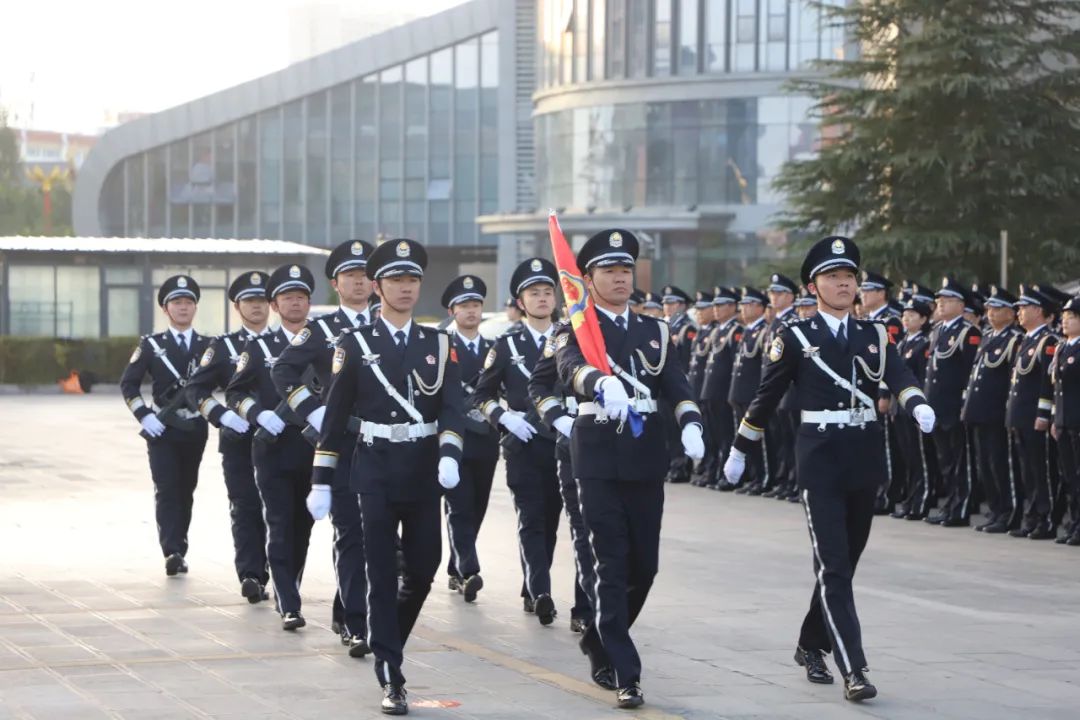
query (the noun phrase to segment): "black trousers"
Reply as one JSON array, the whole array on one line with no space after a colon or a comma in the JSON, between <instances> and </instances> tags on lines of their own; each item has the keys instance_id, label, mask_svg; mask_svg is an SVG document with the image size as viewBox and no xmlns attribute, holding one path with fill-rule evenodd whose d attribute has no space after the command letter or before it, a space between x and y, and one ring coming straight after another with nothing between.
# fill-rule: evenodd
<instances>
[{"instance_id":1,"label":"black trousers","mask_svg":"<svg viewBox=\"0 0 1080 720\"><path fill-rule=\"evenodd\" d=\"M906 460L899 446L897 425L904 423L914 424L912 417L905 415L892 415L887 413L878 417L883 427L883 445L885 461L884 477L878 489L875 508L879 511L886 511L891 510L894 503L901 501L905 496L906 482Z\"/></svg>"},{"instance_id":2,"label":"black trousers","mask_svg":"<svg viewBox=\"0 0 1080 720\"><path fill-rule=\"evenodd\" d=\"M802 497L814 555L815 587L800 633L799 644L803 648L832 652L843 676L867 666L862 644L861 629L854 602L852 582L857 565L869 537L877 488L871 485L863 489L846 489L839 484L821 489L803 489Z\"/></svg>"},{"instance_id":3,"label":"black trousers","mask_svg":"<svg viewBox=\"0 0 1080 720\"><path fill-rule=\"evenodd\" d=\"M404 684L405 678L402 673L403 649L419 615L441 560L441 525L439 496L405 502L391 501L381 493L363 493L359 498L363 524L369 586L368 603L368 640L376 659L375 671L379 684ZM404 570L399 588L397 553L399 524L401 528L400 543L404 558Z\"/></svg>"},{"instance_id":4,"label":"black trousers","mask_svg":"<svg viewBox=\"0 0 1080 720\"><path fill-rule=\"evenodd\" d=\"M593 624L595 613L595 585L596 579L593 556L588 534L582 515L576 480L574 476L570 450L566 443L557 443L556 450L560 491L569 524L575 565L574 605L571 610L571 618L580 620L589 625Z\"/></svg>"},{"instance_id":5,"label":"black trousers","mask_svg":"<svg viewBox=\"0 0 1080 720\"><path fill-rule=\"evenodd\" d=\"M223 473L229 502L231 528L234 546L234 562L238 580L253 578L265 586L269 581L269 571L266 554L266 528L262 512L262 504L256 484L251 445L251 434L247 434L236 440L219 440Z\"/></svg>"},{"instance_id":6,"label":"black trousers","mask_svg":"<svg viewBox=\"0 0 1080 720\"><path fill-rule=\"evenodd\" d=\"M1070 535L1080 533L1080 430L1067 430L1061 429L1057 440L1059 467L1060 467L1064 498L1067 503L1070 520L1068 531Z\"/></svg>"},{"instance_id":7,"label":"black trousers","mask_svg":"<svg viewBox=\"0 0 1080 720\"><path fill-rule=\"evenodd\" d=\"M453 577L464 578L480 573L481 568L476 548L477 537L487 510L498 458L497 450L493 453L475 457L464 457L460 464L460 482L454 489L444 491L444 507L448 535L449 555L447 574ZM466 443L471 440L467 436Z\"/></svg>"},{"instance_id":8,"label":"black trousers","mask_svg":"<svg viewBox=\"0 0 1080 720\"><path fill-rule=\"evenodd\" d=\"M713 442L716 470L712 479L722 481L722 468L735 437L735 410L724 400L709 400L708 405L711 419L709 430L713 438Z\"/></svg>"},{"instance_id":9,"label":"black trousers","mask_svg":"<svg viewBox=\"0 0 1080 720\"><path fill-rule=\"evenodd\" d=\"M334 530L333 559L337 585L332 610L332 620L342 625L343 633L352 636L367 636L367 588L362 520L357 495L350 487L351 470L355 448L354 444L345 452L341 453L334 477L332 488L330 517Z\"/></svg>"},{"instance_id":10,"label":"black trousers","mask_svg":"<svg viewBox=\"0 0 1080 720\"><path fill-rule=\"evenodd\" d=\"M1024 506L1022 526L1029 530L1041 525L1053 527L1054 503L1057 492L1057 470L1052 465L1054 459L1051 455L1052 444L1048 432L1037 431L1033 428L1015 428L1010 430L1014 443L1023 486Z\"/></svg>"},{"instance_id":11,"label":"black trousers","mask_svg":"<svg viewBox=\"0 0 1080 720\"><path fill-rule=\"evenodd\" d=\"M705 447L705 453L703 459L694 466L693 474L699 479L707 483L715 471L716 448L715 439L715 433L712 427L716 421L713 414L713 409L703 400L699 400L699 407L701 411L702 422L703 440Z\"/></svg>"},{"instance_id":12,"label":"black trousers","mask_svg":"<svg viewBox=\"0 0 1080 720\"><path fill-rule=\"evenodd\" d=\"M959 422L948 428L937 427L933 432L933 436L943 483L941 490L945 497L941 510L942 514L951 520L966 520L970 518L971 510L971 477L967 436L964 424Z\"/></svg>"},{"instance_id":13,"label":"black trousers","mask_svg":"<svg viewBox=\"0 0 1080 720\"><path fill-rule=\"evenodd\" d=\"M755 443L754 447L746 453L746 459L742 485L755 485L764 486L768 480L768 444L771 440L767 435L767 431L762 437L761 443ZM733 405L735 423L736 428L745 415L748 406Z\"/></svg>"},{"instance_id":14,"label":"black trousers","mask_svg":"<svg viewBox=\"0 0 1080 720\"><path fill-rule=\"evenodd\" d=\"M583 646L607 654L615 673L618 687L624 687L641 680L641 658L628 632L644 606L659 565L659 542L664 499L664 488L661 482L632 483L606 479L578 478L578 488L583 520L591 538L597 579L596 606L596 623L589 627L582 641Z\"/></svg>"},{"instance_id":15,"label":"black trousers","mask_svg":"<svg viewBox=\"0 0 1080 720\"><path fill-rule=\"evenodd\" d=\"M256 481L263 504L268 537L267 553L277 610L281 614L301 611L300 587L307 556L313 520L306 507L305 501L311 486L311 467L314 451L296 428L290 426L272 443L253 442L253 455Z\"/></svg>"},{"instance_id":16,"label":"black trousers","mask_svg":"<svg viewBox=\"0 0 1080 720\"><path fill-rule=\"evenodd\" d=\"M523 445L518 444L515 450L505 449L507 483L512 495L518 521L517 525L519 548L524 580L522 596L534 600L542 594L551 595L550 569L554 558L558 526L562 508L555 454L555 442L538 436Z\"/></svg>"},{"instance_id":17,"label":"black trousers","mask_svg":"<svg viewBox=\"0 0 1080 720\"><path fill-rule=\"evenodd\" d=\"M1012 526L1019 515L1017 503L1018 494L1011 461L1008 432L1003 424L969 424L974 446L973 456L978 468L978 480L981 487L981 495L985 498L990 517L994 520L1002 520Z\"/></svg>"},{"instance_id":18,"label":"black trousers","mask_svg":"<svg viewBox=\"0 0 1080 720\"><path fill-rule=\"evenodd\" d=\"M773 476L770 482L771 487L775 490L780 489L788 490L793 489L797 486L797 478L795 444L795 436L799 421L797 411L778 408L774 414L769 426L769 447L772 451L773 462L770 466L773 470Z\"/></svg>"},{"instance_id":19,"label":"black trousers","mask_svg":"<svg viewBox=\"0 0 1080 720\"><path fill-rule=\"evenodd\" d=\"M188 550L188 533L192 515L193 497L198 481L198 473L208 434L206 423L199 423L199 429L192 431L181 431L168 426L162 436L147 441L147 449L154 490L155 514L159 542L163 555L167 557L175 553L185 556Z\"/></svg>"},{"instance_id":20,"label":"black trousers","mask_svg":"<svg viewBox=\"0 0 1080 720\"><path fill-rule=\"evenodd\" d=\"M923 434L910 416L903 414L897 416L894 426L900 453L905 457L905 472L901 497L909 514L924 516L936 505L937 499L935 478L937 463L936 453L932 435Z\"/></svg>"}]
</instances>

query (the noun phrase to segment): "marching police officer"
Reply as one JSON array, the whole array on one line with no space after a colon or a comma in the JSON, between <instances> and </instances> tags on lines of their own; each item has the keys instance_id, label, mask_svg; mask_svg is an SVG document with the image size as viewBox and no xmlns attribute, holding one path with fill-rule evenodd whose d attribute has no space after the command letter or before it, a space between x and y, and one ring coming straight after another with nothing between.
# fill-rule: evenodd
<instances>
[{"instance_id":1,"label":"marching police officer","mask_svg":"<svg viewBox=\"0 0 1080 720\"><path fill-rule=\"evenodd\" d=\"M198 472L208 433L206 422L188 404L184 387L209 342L208 338L197 333L192 327L200 295L199 285L189 275L177 275L167 279L159 289L157 297L159 305L168 319L169 328L163 332L142 337L121 377L120 389L127 406L143 428L140 434L147 442L150 469L154 485L155 511L160 546L165 557L165 569L168 576L187 572L188 531L191 519L194 493L198 480ZM152 377L152 403L148 407L141 393L141 384L147 373Z\"/></svg>"},{"instance_id":2,"label":"marching police officer","mask_svg":"<svg viewBox=\"0 0 1080 720\"><path fill-rule=\"evenodd\" d=\"M738 320L738 291L732 288L716 286L713 295L713 307L715 326L710 334L708 358L706 362L705 377L699 397L701 408L706 418L706 453L714 458L714 473L706 479L706 486L715 491L729 486L722 481L722 466L734 436L735 423L734 410L728 402L728 395L737 348L742 336L742 326Z\"/></svg>"},{"instance_id":3,"label":"marching police officer","mask_svg":"<svg viewBox=\"0 0 1080 720\"><path fill-rule=\"evenodd\" d=\"M1051 432L1057 443L1063 483L1066 489L1071 522L1056 542L1080 547L1080 297L1074 297L1064 304L1061 325L1064 339L1057 345L1050 378L1053 390L1053 407L1051 413ZM1040 415L1046 417L1045 409Z\"/></svg>"},{"instance_id":4,"label":"marching police officer","mask_svg":"<svg viewBox=\"0 0 1080 720\"><path fill-rule=\"evenodd\" d=\"M273 367L272 376L280 396L285 398L291 410L313 427L316 432L320 431L325 411L324 400L332 378L331 366L334 349L342 332L371 324L375 316L370 309L371 283L366 274L366 265L375 247L365 241L351 240L338 245L328 257L324 270L341 303L337 310L309 321L284 350ZM332 506L330 515L334 530L334 563L337 585L332 612L332 625L351 656L361 658L371 651L367 643L367 592L362 525L359 506L350 485L351 456L347 455L339 463L332 488Z\"/></svg>"},{"instance_id":5,"label":"marching police officer","mask_svg":"<svg viewBox=\"0 0 1080 720\"><path fill-rule=\"evenodd\" d=\"M797 436L798 476L813 549L817 582L796 650L796 662L806 668L810 682L832 683L832 677L824 663L824 653L835 650L835 659L844 678L846 699L859 702L876 696L877 690L866 678L867 667L851 584L856 565L867 540L873 516L875 496L883 473L883 445L876 407L879 385L883 380L926 433L932 430L935 416L910 372L901 362L884 326L851 318L860 253L851 239L828 236L811 247L802 266L802 279L819 297L819 315L784 328L771 343L758 394L741 422L724 474L734 483L745 468L745 453L763 437L765 422L793 381L796 386L803 430Z\"/></svg>"},{"instance_id":6,"label":"marching police officer","mask_svg":"<svg viewBox=\"0 0 1080 720\"><path fill-rule=\"evenodd\" d=\"M1037 540L1056 538L1056 525L1053 515L1058 479L1049 436L1049 420L1045 412L1040 417L1040 410L1049 411L1053 406L1048 378L1058 339L1049 326L1058 307L1047 295L1032 286L1022 285L1017 305L1020 324L1025 331L1014 361L1006 412L1006 421L1015 445L1023 482L1024 508L1021 526L1008 534L1014 537L1026 537Z\"/></svg>"},{"instance_id":7,"label":"marching police officer","mask_svg":"<svg viewBox=\"0 0 1080 720\"><path fill-rule=\"evenodd\" d=\"M242 349L250 339L265 333L270 310L266 294L268 274L259 271L248 271L238 276L229 287L228 296L244 325L237 331L215 338L203 355L186 388L189 403L212 425L221 430L218 443L229 504L237 576L241 584L241 595L253 604L268 598L265 587L270 580L266 554L266 529L262 513L262 504L255 481L251 447L252 435L248 422L216 400L212 394L217 390L224 390L233 374Z\"/></svg>"},{"instance_id":8,"label":"marching police officer","mask_svg":"<svg viewBox=\"0 0 1080 720\"><path fill-rule=\"evenodd\" d=\"M268 538L267 553L276 606L284 630L293 631L306 625L301 611L300 583L306 561L312 523L303 505L310 486L310 467L314 450L311 442L313 430L280 399L271 375L274 365L287 346L301 338L310 306L310 296L314 288L314 277L307 268L297 265L284 265L273 271L269 278L267 292L272 307L281 317L281 325L275 331L250 338L238 359L235 373L225 390L228 407L258 428L253 438L252 453L256 481L263 503Z\"/></svg>"},{"instance_id":9,"label":"marching police officer","mask_svg":"<svg viewBox=\"0 0 1080 720\"><path fill-rule=\"evenodd\" d=\"M934 476L936 472L936 459L931 439L910 422L910 415L903 406L896 409L898 421L895 425L900 453L909 460L905 463L905 481L900 502L890 517L915 521L925 519L930 507L936 503ZM929 305L910 296L905 304L901 320L905 331L897 344L897 353L901 361L915 377L919 387L924 387L929 354L929 328L932 311Z\"/></svg>"},{"instance_id":10,"label":"marching police officer","mask_svg":"<svg viewBox=\"0 0 1080 720\"><path fill-rule=\"evenodd\" d=\"M631 311L636 313L641 311L642 305L645 300L646 294L642 289L635 288L628 302Z\"/></svg>"},{"instance_id":11,"label":"marching police officer","mask_svg":"<svg viewBox=\"0 0 1080 720\"><path fill-rule=\"evenodd\" d=\"M926 522L947 527L970 526L972 488L969 470L967 436L961 418L962 398L981 340L981 331L962 317L969 292L952 276L946 276L936 295L939 324L930 335L930 355L925 382L926 397L939 419L933 438L943 483L944 503L939 512L928 516Z\"/></svg>"},{"instance_id":12,"label":"marching police officer","mask_svg":"<svg viewBox=\"0 0 1080 720\"><path fill-rule=\"evenodd\" d=\"M700 400L705 376L705 372L711 346L710 340L714 327L713 292L701 290L697 292L694 307L696 334L691 344L690 362L688 372L688 377L695 400ZM704 486L714 474L714 454L709 454L710 445L708 439L711 433L709 427L710 419L703 409L703 424L706 441L706 458L692 470L690 483L696 486Z\"/></svg>"},{"instance_id":13,"label":"marching police officer","mask_svg":"<svg viewBox=\"0 0 1080 720\"><path fill-rule=\"evenodd\" d=\"M512 275L510 289L525 314L521 332L504 334L488 352L472 399L474 407L482 413L494 427L506 430L502 440L507 479L518 518L518 539L524 579L522 591L524 610L535 614L543 626L552 623L557 612L551 596L550 568L553 560L559 519L562 509L555 452L555 433L543 425L528 394L528 384L533 370L552 331L552 316L556 302L557 270L551 262L540 258L530 258L519 264ZM505 408L498 403L501 398L507 402Z\"/></svg>"},{"instance_id":14,"label":"marching police officer","mask_svg":"<svg viewBox=\"0 0 1080 720\"><path fill-rule=\"evenodd\" d=\"M644 605L658 567L660 525L664 494L664 454L657 452L666 432L655 416L657 397L667 397L674 409L683 451L694 461L704 456L700 411L693 400L686 376L676 359L669 326L647 317L630 313L627 306L639 244L634 234L624 230L608 230L592 236L579 251L576 262L586 275L586 283L596 305L600 328L613 374L609 375L589 364L574 332L559 336L555 350L560 378L573 392L580 406L571 437L571 451L584 523L590 534L597 576L597 619L582 637L581 648L589 656L594 681L601 682L613 670L619 708L634 708L645 702L641 687L641 659L628 632Z\"/></svg>"},{"instance_id":15,"label":"marching police officer","mask_svg":"<svg viewBox=\"0 0 1080 720\"><path fill-rule=\"evenodd\" d=\"M765 316L766 297L756 288L743 287L739 307L743 327L742 336L737 346L728 396L728 400L738 421L741 421L756 394L761 375L763 343L767 327ZM768 481L768 470L764 448L755 447L750 454L746 482L736 492L743 494L761 494L763 487Z\"/></svg>"},{"instance_id":16,"label":"marching police officer","mask_svg":"<svg viewBox=\"0 0 1080 720\"><path fill-rule=\"evenodd\" d=\"M1005 414L1013 362L1022 340L1022 334L1015 326L1015 297L1005 289L993 286L985 303L988 310L990 326L980 345L965 393L961 417L971 433L974 446L971 461L976 463L988 509L988 520L976 526L978 532L1001 533L1018 528L1021 510L1013 503L1018 494L1013 472Z\"/></svg>"},{"instance_id":17,"label":"marching police officer","mask_svg":"<svg viewBox=\"0 0 1080 720\"><path fill-rule=\"evenodd\" d=\"M663 319L664 315L662 299L657 293L647 292L641 306L641 312L646 315L658 319Z\"/></svg>"},{"instance_id":18,"label":"marching police officer","mask_svg":"<svg viewBox=\"0 0 1080 720\"><path fill-rule=\"evenodd\" d=\"M412 318L427 261L427 251L417 242L401 238L378 245L367 261L366 272L383 301L379 321L342 335L333 354L332 377L307 504L312 516L321 520L331 509L331 487L341 454L354 453L351 476L361 507L369 588L369 643L376 658L375 673L383 692L381 711L386 714L408 714L402 650L421 611L441 558L440 485L447 490L457 486L464 434L461 377L455 350L447 333L418 325ZM399 591L397 560L397 533L400 525L404 568ZM354 442L347 429L350 423L358 425L358 436Z\"/></svg>"},{"instance_id":19,"label":"marching police officer","mask_svg":"<svg viewBox=\"0 0 1080 720\"><path fill-rule=\"evenodd\" d=\"M663 313L671 329L671 337L676 349L676 357L683 372L688 374L693 344L698 333L687 312L691 299L688 293L673 285L668 285L663 289L662 300ZM679 442L679 426L673 419L673 407L661 407L660 416L667 430L668 448L672 455L667 476L667 482L676 483L690 482L692 465L681 449ZM661 400L662 405L667 400Z\"/></svg>"},{"instance_id":20,"label":"marching police officer","mask_svg":"<svg viewBox=\"0 0 1080 720\"><path fill-rule=\"evenodd\" d=\"M460 592L466 602L473 602L483 585L476 547L476 540L486 514L499 454L499 437L478 410L470 409L464 420L465 434L460 470L460 481L457 487L446 491L444 500L450 553L447 566L450 589ZM466 406L471 408L470 402L480 375L484 359L494 343L481 335L478 330L482 317L483 303L486 297L486 284L475 275L463 275L452 281L444 291L442 303L454 321L456 330L452 337L458 360Z\"/></svg>"},{"instance_id":21,"label":"marching police officer","mask_svg":"<svg viewBox=\"0 0 1080 720\"><path fill-rule=\"evenodd\" d=\"M762 496L786 499L797 491L794 444L798 420L794 392L789 390L782 400L769 422L767 451L769 452L768 465L772 482L770 488L768 481L763 488ZM794 281L781 273L773 273L766 291L769 303L774 313L766 328L763 340L763 347L768 347L784 327L800 318L794 309L794 300L799 288Z\"/></svg>"}]
</instances>

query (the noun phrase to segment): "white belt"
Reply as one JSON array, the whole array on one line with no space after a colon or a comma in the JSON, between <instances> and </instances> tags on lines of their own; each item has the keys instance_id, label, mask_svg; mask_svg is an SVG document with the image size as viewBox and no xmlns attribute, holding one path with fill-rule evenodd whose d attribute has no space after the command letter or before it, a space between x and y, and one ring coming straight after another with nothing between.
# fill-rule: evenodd
<instances>
[{"instance_id":1,"label":"white belt","mask_svg":"<svg viewBox=\"0 0 1080 720\"><path fill-rule=\"evenodd\" d=\"M842 427L848 425L863 425L877 420L876 410L868 408L858 408L853 410L843 410L801 411L801 419L803 423L817 424L821 430L827 425L838 425Z\"/></svg>"},{"instance_id":2,"label":"white belt","mask_svg":"<svg viewBox=\"0 0 1080 720\"><path fill-rule=\"evenodd\" d=\"M418 423L382 424L365 421L361 421L359 434L365 443L371 444L375 438L384 439L394 443L407 442L426 437L434 436L437 432L437 422Z\"/></svg>"},{"instance_id":3,"label":"white belt","mask_svg":"<svg viewBox=\"0 0 1080 720\"><path fill-rule=\"evenodd\" d=\"M652 413L657 411L657 403L654 399L640 398L635 398L630 401L630 406L640 414L645 414ZM578 409L577 415L580 417L594 415L601 415L605 414L604 408L595 402L590 401L580 403Z\"/></svg>"},{"instance_id":4,"label":"white belt","mask_svg":"<svg viewBox=\"0 0 1080 720\"><path fill-rule=\"evenodd\" d=\"M174 411L174 414L178 417L185 420L190 420L201 417L199 413L185 408L180 408ZM161 413L161 408L156 403L152 403L151 408L154 413Z\"/></svg>"}]
</instances>

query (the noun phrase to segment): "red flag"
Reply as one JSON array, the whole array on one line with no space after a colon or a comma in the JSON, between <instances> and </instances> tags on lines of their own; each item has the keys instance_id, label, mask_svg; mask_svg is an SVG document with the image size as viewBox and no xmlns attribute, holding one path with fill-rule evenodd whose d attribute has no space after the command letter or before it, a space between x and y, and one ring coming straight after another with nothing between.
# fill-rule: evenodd
<instances>
[{"instance_id":1,"label":"red flag","mask_svg":"<svg viewBox=\"0 0 1080 720\"><path fill-rule=\"evenodd\" d=\"M549 232L553 251L554 261L559 273L560 281L566 301L566 310L579 345L587 363L610 376L611 370L607 360L606 348L593 302L587 291L583 276L577 265L575 257L560 228L555 211L551 211L549 218Z\"/></svg>"}]
</instances>

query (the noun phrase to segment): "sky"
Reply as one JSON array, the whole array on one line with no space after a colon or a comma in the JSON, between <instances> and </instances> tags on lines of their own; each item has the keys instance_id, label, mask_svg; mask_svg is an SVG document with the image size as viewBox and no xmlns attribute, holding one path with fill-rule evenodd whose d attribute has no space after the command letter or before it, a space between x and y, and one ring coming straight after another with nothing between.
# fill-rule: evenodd
<instances>
[{"instance_id":1,"label":"sky","mask_svg":"<svg viewBox=\"0 0 1080 720\"><path fill-rule=\"evenodd\" d=\"M321 4L368 6L369 0L158 0L16 0L5 4L0 25L0 107L6 110L13 126L72 132L96 132L113 122L118 113L159 111L281 69L289 63L289 10L295 6ZM396 0L412 14L429 15L460 3L464 0Z\"/></svg>"}]
</instances>

